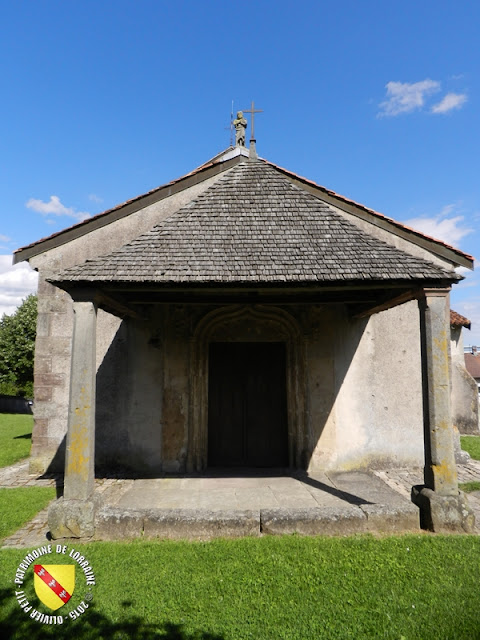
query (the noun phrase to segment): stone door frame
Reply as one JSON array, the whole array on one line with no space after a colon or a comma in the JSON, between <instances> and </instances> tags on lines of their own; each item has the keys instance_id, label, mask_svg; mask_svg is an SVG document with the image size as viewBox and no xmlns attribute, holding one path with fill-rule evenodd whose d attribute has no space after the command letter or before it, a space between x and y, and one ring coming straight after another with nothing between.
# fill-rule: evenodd
<instances>
[{"instance_id":1,"label":"stone door frame","mask_svg":"<svg viewBox=\"0 0 480 640\"><path fill-rule=\"evenodd\" d=\"M198 323L191 340L190 351L190 365L191 375L189 411L187 472L204 472L208 464L208 395L209 343L214 342L228 341L237 342L284 342L286 346L288 446L289 467L293 469L304 468L306 458L307 440L305 430L305 372L303 343L297 322L289 313L277 307L268 305L234 305L223 306L209 313Z\"/></svg>"}]
</instances>

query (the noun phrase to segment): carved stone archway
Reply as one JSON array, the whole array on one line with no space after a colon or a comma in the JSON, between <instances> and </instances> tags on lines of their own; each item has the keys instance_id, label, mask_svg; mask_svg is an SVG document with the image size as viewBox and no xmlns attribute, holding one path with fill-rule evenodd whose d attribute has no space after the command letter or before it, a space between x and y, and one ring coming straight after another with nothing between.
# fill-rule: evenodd
<instances>
[{"instance_id":1,"label":"carved stone archway","mask_svg":"<svg viewBox=\"0 0 480 640\"><path fill-rule=\"evenodd\" d=\"M287 397L288 441L289 463L290 468L303 468L305 464L306 436L305 432L304 351L300 331L296 321L289 313L277 307L266 305L231 305L212 311L200 320L193 334L190 353L191 373L189 412L189 434L187 464L187 472L200 472L206 469L208 462L208 396L209 344L214 341L251 342L284 342L286 346L287 364L287 378L286 383Z\"/></svg>"}]
</instances>

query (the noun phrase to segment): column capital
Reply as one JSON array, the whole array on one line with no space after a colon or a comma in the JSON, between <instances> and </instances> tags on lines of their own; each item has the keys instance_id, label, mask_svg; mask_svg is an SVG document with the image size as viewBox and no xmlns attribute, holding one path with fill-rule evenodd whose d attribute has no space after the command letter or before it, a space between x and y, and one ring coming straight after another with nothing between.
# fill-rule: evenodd
<instances>
[{"instance_id":1,"label":"column capital","mask_svg":"<svg viewBox=\"0 0 480 640\"><path fill-rule=\"evenodd\" d=\"M444 297L449 294L451 290L451 286L446 286L448 287L442 286L444 287L432 288L434 287L422 288L422 289L419 295L420 299L428 297Z\"/></svg>"}]
</instances>

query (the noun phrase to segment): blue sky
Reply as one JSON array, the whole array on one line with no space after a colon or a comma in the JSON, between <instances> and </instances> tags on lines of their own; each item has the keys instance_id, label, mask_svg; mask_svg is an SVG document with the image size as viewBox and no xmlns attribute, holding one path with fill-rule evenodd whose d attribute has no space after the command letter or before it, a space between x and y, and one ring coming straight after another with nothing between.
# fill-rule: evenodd
<instances>
[{"instance_id":1,"label":"blue sky","mask_svg":"<svg viewBox=\"0 0 480 640\"><path fill-rule=\"evenodd\" d=\"M24 264L11 269L12 251L190 171L229 145L229 120L232 99L235 110L248 107L253 99L262 112L255 120L258 154L356 201L446 241L475 256L480 236L479 126L478 116L480 96L478 35L480 4L466 0L388 0L342 0L320 2L208 1L203 2L135 0L96 1L0 0L0 52L2 81L0 155L0 186L3 210L0 231L0 311L9 313L35 286L35 277ZM466 344L480 344L480 280L474 271L452 293L452 307L473 321L472 331L465 334Z\"/></svg>"}]
</instances>

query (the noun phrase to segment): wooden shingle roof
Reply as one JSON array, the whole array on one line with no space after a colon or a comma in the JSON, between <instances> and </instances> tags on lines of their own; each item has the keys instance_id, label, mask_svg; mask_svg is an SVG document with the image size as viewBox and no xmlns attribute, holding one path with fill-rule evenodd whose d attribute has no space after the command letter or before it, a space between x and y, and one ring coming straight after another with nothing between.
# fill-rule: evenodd
<instances>
[{"instance_id":1,"label":"wooden shingle roof","mask_svg":"<svg viewBox=\"0 0 480 640\"><path fill-rule=\"evenodd\" d=\"M294 184L272 166L263 161L246 160L225 171L219 180L189 204L131 242L109 254L67 269L50 281L58 283L79 282L207 284L242 283L313 283L330 282L456 280L461 278L452 271L444 269L431 262L413 256L363 231L322 200Z\"/></svg>"}]
</instances>

